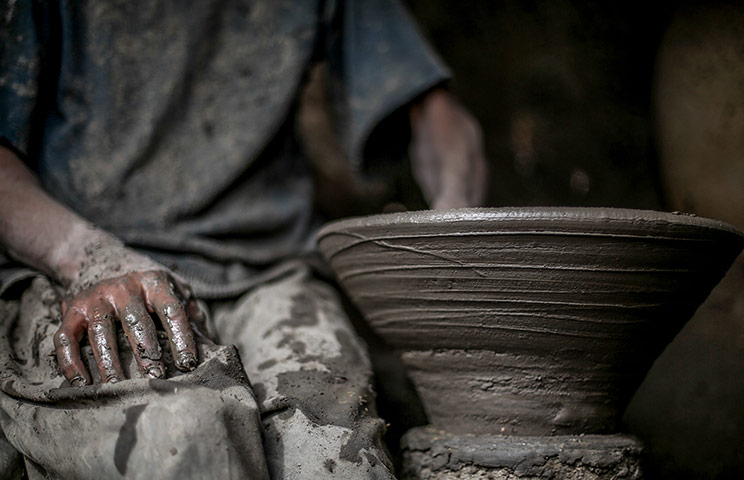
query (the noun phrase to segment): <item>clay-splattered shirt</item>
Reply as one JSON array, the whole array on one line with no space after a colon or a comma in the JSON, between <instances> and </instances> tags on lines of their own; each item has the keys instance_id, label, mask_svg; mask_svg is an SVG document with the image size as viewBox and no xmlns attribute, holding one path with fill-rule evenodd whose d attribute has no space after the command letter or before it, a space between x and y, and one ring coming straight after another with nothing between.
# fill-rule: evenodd
<instances>
[{"instance_id":1,"label":"clay-splattered shirt","mask_svg":"<svg viewBox=\"0 0 744 480\"><path fill-rule=\"evenodd\" d=\"M71 209L182 274L202 296L215 298L240 293L265 269L310 248L314 218L312 210L313 187L308 163L295 136L293 116L299 88L312 61L326 56L332 68L337 129L351 159L357 159L372 128L396 108L447 77L444 67L423 41L396 0L351 0L344 2L313 0L168 0L136 2L125 0L8 0L0 8L0 137L33 167L48 191Z\"/></svg>"}]
</instances>

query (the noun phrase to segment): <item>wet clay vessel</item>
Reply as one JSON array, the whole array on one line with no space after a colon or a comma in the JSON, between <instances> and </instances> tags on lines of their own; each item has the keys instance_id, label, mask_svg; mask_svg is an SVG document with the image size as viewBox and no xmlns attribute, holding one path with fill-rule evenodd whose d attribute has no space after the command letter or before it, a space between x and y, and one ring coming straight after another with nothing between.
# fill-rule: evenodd
<instances>
[{"instance_id":1,"label":"wet clay vessel","mask_svg":"<svg viewBox=\"0 0 744 480\"><path fill-rule=\"evenodd\" d=\"M326 225L318 234L318 244L343 286L377 334L400 350L433 426L450 432L513 435L566 435L613 432L626 405L655 358L701 304L743 248L744 236L725 223L692 216L638 210L555 208L522 208L514 209L471 209L401 213L343 220Z\"/></svg>"}]
</instances>

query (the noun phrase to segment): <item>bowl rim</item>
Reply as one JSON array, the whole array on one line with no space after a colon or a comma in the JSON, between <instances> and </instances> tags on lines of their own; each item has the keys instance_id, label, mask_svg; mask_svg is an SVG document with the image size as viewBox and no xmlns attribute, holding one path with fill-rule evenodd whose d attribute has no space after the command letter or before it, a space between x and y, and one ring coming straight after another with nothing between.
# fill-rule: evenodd
<instances>
[{"instance_id":1,"label":"bowl rim","mask_svg":"<svg viewBox=\"0 0 744 480\"><path fill-rule=\"evenodd\" d=\"M422 210L359 216L336 220L324 224L316 234L316 242L329 235L350 229L436 223L454 223L464 221L546 221L567 222L586 221L595 222L599 220L616 223L634 223L643 222L653 224L663 223L724 231L744 239L744 234L733 226L725 222L678 211L666 212L651 210L598 207L554 207L494 207L464 208L440 210Z\"/></svg>"}]
</instances>

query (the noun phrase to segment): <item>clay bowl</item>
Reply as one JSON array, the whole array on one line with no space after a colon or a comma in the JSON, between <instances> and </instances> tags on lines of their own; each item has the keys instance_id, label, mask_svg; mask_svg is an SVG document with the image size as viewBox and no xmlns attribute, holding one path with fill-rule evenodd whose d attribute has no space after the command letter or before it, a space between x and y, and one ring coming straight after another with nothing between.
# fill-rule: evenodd
<instances>
[{"instance_id":1,"label":"clay bowl","mask_svg":"<svg viewBox=\"0 0 744 480\"><path fill-rule=\"evenodd\" d=\"M744 236L725 223L692 216L636 210L557 208L511 208L411 212L342 220L327 225L318 233L318 244L342 285L376 332L391 345L400 350L432 425L453 432L541 435L613 432L629 399L660 352L706 298L742 249Z\"/></svg>"}]
</instances>

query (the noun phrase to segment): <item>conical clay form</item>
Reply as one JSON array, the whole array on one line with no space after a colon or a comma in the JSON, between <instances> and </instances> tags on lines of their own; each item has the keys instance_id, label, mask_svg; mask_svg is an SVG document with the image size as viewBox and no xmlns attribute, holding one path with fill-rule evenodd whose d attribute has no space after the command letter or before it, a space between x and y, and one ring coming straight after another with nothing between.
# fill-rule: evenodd
<instances>
[{"instance_id":1,"label":"conical clay form","mask_svg":"<svg viewBox=\"0 0 744 480\"><path fill-rule=\"evenodd\" d=\"M455 433L477 433L523 435L602 433L613 432L628 401L656 357L718 283L744 245L743 235L724 223L686 215L620 209L522 208L514 209L470 209L392 214L338 221L325 226L318 235L318 244L340 281L375 331L401 352L433 426Z\"/></svg>"}]
</instances>

